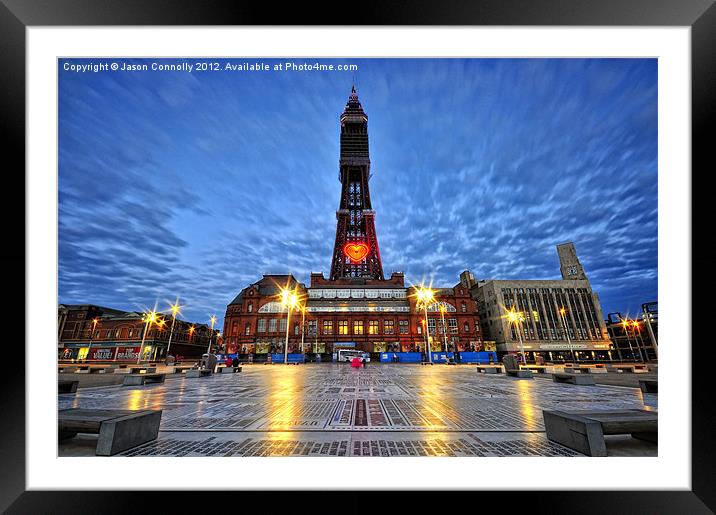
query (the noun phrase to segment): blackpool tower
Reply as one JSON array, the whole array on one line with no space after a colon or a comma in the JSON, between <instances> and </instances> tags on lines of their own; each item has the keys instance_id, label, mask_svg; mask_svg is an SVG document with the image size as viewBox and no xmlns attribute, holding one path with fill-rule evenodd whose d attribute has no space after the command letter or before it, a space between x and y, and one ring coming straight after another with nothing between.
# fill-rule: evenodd
<instances>
[{"instance_id":1,"label":"blackpool tower","mask_svg":"<svg viewBox=\"0 0 716 515\"><path fill-rule=\"evenodd\" d=\"M369 145L367 125L368 118L359 101L355 88L353 86L349 99L341 116L339 179L342 185L339 208L336 213L337 221L336 235L331 267L330 280L345 278L384 279L374 220L375 212L372 208L369 186L370 172Z\"/></svg>"}]
</instances>

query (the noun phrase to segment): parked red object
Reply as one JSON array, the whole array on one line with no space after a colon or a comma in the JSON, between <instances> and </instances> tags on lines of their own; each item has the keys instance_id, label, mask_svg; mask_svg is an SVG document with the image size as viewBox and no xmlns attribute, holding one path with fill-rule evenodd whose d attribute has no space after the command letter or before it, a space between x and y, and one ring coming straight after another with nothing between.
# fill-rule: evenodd
<instances>
[{"instance_id":1,"label":"parked red object","mask_svg":"<svg viewBox=\"0 0 716 515\"><path fill-rule=\"evenodd\" d=\"M226 360L225 364L227 367L231 367L233 361L231 357L227 357Z\"/></svg>"},{"instance_id":2,"label":"parked red object","mask_svg":"<svg viewBox=\"0 0 716 515\"><path fill-rule=\"evenodd\" d=\"M357 357L354 357L351 362L351 366L355 368L359 368L362 366L361 363L361 359Z\"/></svg>"}]
</instances>

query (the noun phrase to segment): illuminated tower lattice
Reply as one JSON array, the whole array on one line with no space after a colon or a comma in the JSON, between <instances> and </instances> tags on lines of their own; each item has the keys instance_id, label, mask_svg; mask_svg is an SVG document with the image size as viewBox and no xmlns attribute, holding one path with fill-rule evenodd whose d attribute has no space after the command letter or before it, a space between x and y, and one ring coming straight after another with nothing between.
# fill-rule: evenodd
<instances>
[{"instance_id":1,"label":"illuminated tower lattice","mask_svg":"<svg viewBox=\"0 0 716 515\"><path fill-rule=\"evenodd\" d=\"M337 229L330 276L332 280L343 278L358 277L383 280L383 273L374 221L375 212L372 208L368 183L370 178L370 165L367 122L369 117L364 113L354 86L340 120L341 127L340 148L339 179L342 185L340 204L337 214Z\"/></svg>"}]
</instances>

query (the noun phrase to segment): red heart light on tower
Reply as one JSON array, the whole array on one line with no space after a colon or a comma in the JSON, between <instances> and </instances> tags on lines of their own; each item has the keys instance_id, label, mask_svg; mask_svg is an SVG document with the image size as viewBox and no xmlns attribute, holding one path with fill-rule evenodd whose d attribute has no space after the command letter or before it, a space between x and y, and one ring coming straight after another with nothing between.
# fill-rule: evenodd
<instances>
[{"instance_id":1,"label":"red heart light on tower","mask_svg":"<svg viewBox=\"0 0 716 515\"><path fill-rule=\"evenodd\" d=\"M361 243L349 243L345 244L343 250L345 256L355 263L359 262L368 255L369 251L369 246L365 243L359 242Z\"/></svg>"}]
</instances>

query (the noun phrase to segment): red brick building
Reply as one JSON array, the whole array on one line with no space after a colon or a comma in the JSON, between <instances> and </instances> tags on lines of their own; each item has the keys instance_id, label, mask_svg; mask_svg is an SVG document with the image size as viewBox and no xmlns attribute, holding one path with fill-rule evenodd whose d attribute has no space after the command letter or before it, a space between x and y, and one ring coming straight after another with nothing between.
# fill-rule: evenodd
<instances>
[{"instance_id":1,"label":"red brick building","mask_svg":"<svg viewBox=\"0 0 716 515\"><path fill-rule=\"evenodd\" d=\"M145 329L142 312L129 312L93 305L71 305L61 304L58 308L58 356L60 360L114 361L136 361L141 347ZM187 358L197 358L208 349L211 328L205 324L195 324L177 319L172 333L170 354ZM143 359L160 360L166 357L172 320L170 314L164 316L164 323L150 326L144 339ZM212 347L217 348L222 342L215 331L212 340Z\"/></svg>"},{"instance_id":2,"label":"red brick building","mask_svg":"<svg viewBox=\"0 0 716 515\"><path fill-rule=\"evenodd\" d=\"M370 353L425 351L428 336L432 350L438 351L457 347L459 351L482 350L482 340L476 302L470 297L469 284L463 281L452 287L437 289L434 302L429 303L427 317L424 306L417 303L416 288L405 286L403 273L394 271L388 279L384 278L375 225L376 212L370 198L369 181L372 175L369 153L368 120L354 87L340 118L339 179L341 183L341 195L336 213L336 235L328 280L322 273L312 273L308 287L291 275L264 275L262 279L246 287L228 304L224 321L224 335L227 353L264 355L269 352L283 352L288 330L288 353L303 351L307 353L331 353L339 347L359 349ZM289 314L280 301L281 288L295 290L299 297L300 308Z\"/></svg>"}]
</instances>

